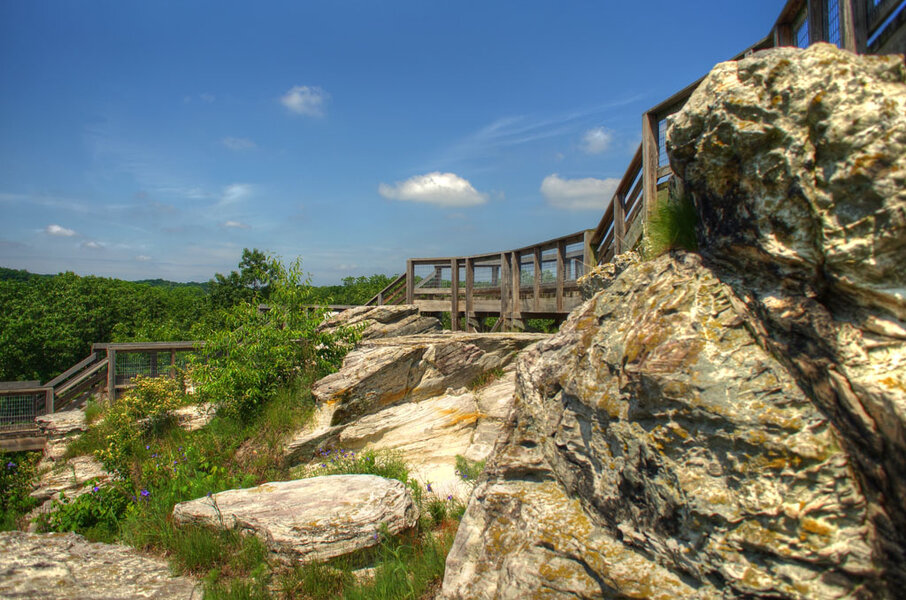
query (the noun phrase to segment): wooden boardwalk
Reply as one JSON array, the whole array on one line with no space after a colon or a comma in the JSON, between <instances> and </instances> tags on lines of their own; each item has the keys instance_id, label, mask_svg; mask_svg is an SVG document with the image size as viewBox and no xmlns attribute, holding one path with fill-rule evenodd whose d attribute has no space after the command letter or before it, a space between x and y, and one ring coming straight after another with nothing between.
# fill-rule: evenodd
<instances>
[{"instance_id":1,"label":"wooden boardwalk","mask_svg":"<svg viewBox=\"0 0 906 600\"><path fill-rule=\"evenodd\" d=\"M699 79L642 114L642 141L629 164L597 227L521 248L468 256L408 259L405 272L366 304L373 305L413 303L426 313L450 313L453 330L483 331L486 317L497 317L494 329L522 329L529 318L552 318L560 322L580 301L577 279L594 267L639 244L648 217L673 175L666 153L665 140L669 116L680 110L699 84ZM43 386L40 382L0 382L0 449L34 449L44 446L34 424L34 417L66 408L91 393L107 392L112 398L130 386L134 375L161 376L174 374L186 353L199 348L199 342L165 342L134 344L95 344L89 356ZM738 60L760 50L781 46L805 46L818 41L828 41L855 53L906 53L906 0L788 0L768 35L731 59Z\"/></svg>"}]
</instances>

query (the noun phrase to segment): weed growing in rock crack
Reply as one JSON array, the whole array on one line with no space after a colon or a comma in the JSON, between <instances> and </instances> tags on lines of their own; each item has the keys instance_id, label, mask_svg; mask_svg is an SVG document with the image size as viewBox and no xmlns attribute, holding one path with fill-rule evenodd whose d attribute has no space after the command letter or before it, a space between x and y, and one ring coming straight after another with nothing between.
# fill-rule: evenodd
<instances>
[{"instance_id":1,"label":"weed growing in rock crack","mask_svg":"<svg viewBox=\"0 0 906 600\"><path fill-rule=\"evenodd\" d=\"M691 251L697 251L698 247L697 235L696 231L699 225L699 217L691 198L674 189L670 189L669 193L665 191L659 192L655 209L648 223L648 229L644 244L644 254L646 258L652 259L674 248L681 248Z\"/></svg>"},{"instance_id":2,"label":"weed growing in rock crack","mask_svg":"<svg viewBox=\"0 0 906 600\"><path fill-rule=\"evenodd\" d=\"M468 384L468 389L472 391L476 391L488 386L490 384L504 376L504 369L497 367L483 372Z\"/></svg>"},{"instance_id":3,"label":"weed growing in rock crack","mask_svg":"<svg viewBox=\"0 0 906 600\"><path fill-rule=\"evenodd\" d=\"M316 457L319 461L306 470L297 471L301 476L308 477L341 474L370 474L400 481L405 484L410 484L409 470L407 464L397 452L366 450L358 453L344 449L328 448L319 448Z\"/></svg>"},{"instance_id":4,"label":"weed growing in rock crack","mask_svg":"<svg viewBox=\"0 0 906 600\"><path fill-rule=\"evenodd\" d=\"M456 471L457 476L470 485L474 486L478 478L484 470L486 462L485 460L475 461L468 459L461 455L456 455L455 459Z\"/></svg>"}]
</instances>

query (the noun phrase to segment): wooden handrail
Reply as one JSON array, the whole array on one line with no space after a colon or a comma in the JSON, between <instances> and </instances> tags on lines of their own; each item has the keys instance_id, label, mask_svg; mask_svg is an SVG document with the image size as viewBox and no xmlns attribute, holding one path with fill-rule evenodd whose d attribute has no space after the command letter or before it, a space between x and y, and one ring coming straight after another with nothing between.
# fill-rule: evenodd
<instances>
[{"instance_id":1,"label":"wooden handrail","mask_svg":"<svg viewBox=\"0 0 906 600\"><path fill-rule=\"evenodd\" d=\"M69 369L68 369L58 376L45 384L46 386L55 387L72 375L78 371L84 368L94 361L97 360L98 356L97 352L92 351L90 355Z\"/></svg>"}]
</instances>

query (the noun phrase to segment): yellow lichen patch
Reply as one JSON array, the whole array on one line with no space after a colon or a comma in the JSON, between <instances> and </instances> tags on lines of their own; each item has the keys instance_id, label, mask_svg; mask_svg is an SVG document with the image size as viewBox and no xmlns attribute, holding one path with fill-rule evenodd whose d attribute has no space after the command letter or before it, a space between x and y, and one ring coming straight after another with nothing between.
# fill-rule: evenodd
<instances>
[{"instance_id":1,"label":"yellow lichen patch","mask_svg":"<svg viewBox=\"0 0 906 600\"><path fill-rule=\"evenodd\" d=\"M454 409L441 409L440 412L445 415L450 415L451 417L447 424L453 426L461 424L473 424L478 420L487 416L479 411L462 413Z\"/></svg>"},{"instance_id":2,"label":"yellow lichen patch","mask_svg":"<svg viewBox=\"0 0 906 600\"><path fill-rule=\"evenodd\" d=\"M408 387L381 396L378 402L378 406L389 406L395 404L406 397L411 391Z\"/></svg>"},{"instance_id":3,"label":"yellow lichen patch","mask_svg":"<svg viewBox=\"0 0 906 600\"><path fill-rule=\"evenodd\" d=\"M893 377L880 378L879 382L885 386L889 388L897 390L902 392L906 392L906 385L901 381Z\"/></svg>"},{"instance_id":4,"label":"yellow lichen patch","mask_svg":"<svg viewBox=\"0 0 906 600\"><path fill-rule=\"evenodd\" d=\"M829 537L836 532L836 528L832 526L815 519L807 517L804 517L800 522L800 528L805 532L823 537Z\"/></svg>"}]
</instances>

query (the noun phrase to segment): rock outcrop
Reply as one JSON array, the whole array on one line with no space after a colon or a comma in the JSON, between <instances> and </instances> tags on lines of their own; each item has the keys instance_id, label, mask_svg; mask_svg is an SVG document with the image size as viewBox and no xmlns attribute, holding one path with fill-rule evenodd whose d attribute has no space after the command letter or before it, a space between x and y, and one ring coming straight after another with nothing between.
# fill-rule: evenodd
<instances>
[{"instance_id":1,"label":"rock outcrop","mask_svg":"<svg viewBox=\"0 0 906 600\"><path fill-rule=\"evenodd\" d=\"M319 405L312 425L294 436L287 445L284 456L291 465L313 460L319 448L334 447L349 450L373 449L398 451L412 470L412 474L423 482L432 482L436 491L464 496L470 491L458 485L455 473L455 457L459 454L471 460L483 460L491 450L511 405L515 374L510 366L516 354L525 347L550 336L543 334L463 334L410 336L366 342L347 356L340 371L317 382L312 389ZM482 389L467 389L481 374L502 370L502 376Z\"/></svg>"},{"instance_id":2,"label":"rock outcrop","mask_svg":"<svg viewBox=\"0 0 906 600\"><path fill-rule=\"evenodd\" d=\"M330 331L342 326L359 328L363 340L405 336L438 332L442 330L441 322L435 317L421 315L416 305L386 305L384 306L361 306L346 310L326 320L320 325L318 329Z\"/></svg>"},{"instance_id":3,"label":"rock outcrop","mask_svg":"<svg viewBox=\"0 0 906 600\"><path fill-rule=\"evenodd\" d=\"M286 561L303 563L323 561L378 544L380 529L385 526L390 534L395 534L415 526L418 518L418 510L407 489L401 482L371 475L333 475L291 481L267 483L253 488L231 490L175 505L172 518L178 523L190 523L219 527L235 528L258 536L275 556Z\"/></svg>"},{"instance_id":4,"label":"rock outcrop","mask_svg":"<svg viewBox=\"0 0 906 600\"><path fill-rule=\"evenodd\" d=\"M859 57L824 43L804 51L784 49L716 67L673 121L667 139L672 162L701 216L703 253L725 282L732 284L745 308L743 312L760 344L779 357L818 408L833 422L862 482L871 507L870 520L878 535L876 543L886 558L885 576L900 590L906 588L906 184L906 69L901 56Z\"/></svg>"},{"instance_id":5,"label":"rock outcrop","mask_svg":"<svg viewBox=\"0 0 906 600\"><path fill-rule=\"evenodd\" d=\"M600 597L680 598L771 597L794 598L882 597L877 555L872 551L872 529L866 526L868 507L835 430L796 385L784 368L758 345L733 307L734 296L695 255L679 254L626 268L604 291L575 311L554 338L528 349L518 360L517 400L511 428L490 459L485 480L476 488L447 562L444 589L445 598Z\"/></svg>"},{"instance_id":6,"label":"rock outcrop","mask_svg":"<svg viewBox=\"0 0 906 600\"><path fill-rule=\"evenodd\" d=\"M134 550L123 546L89 542L77 534L34 534L12 531L0 533L0 597L10 599L68 600L82 598L101 600L117 600L134 598L168 600L201 600L203 593L201 585L187 577L172 577L166 561L141 555Z\"/></svg>"},{"instance_id":7,"label":"rock outcrop","mask_svg":"<svg viewBox=\"0 0 906 600\"><path fill-rule=\"evenodd\" d=\"M84 411L80 409L75 409L37 416L35 422L41 434L45 436L47 441L44 449L44 453L40 467L49 467L62 458L69 444L80 437L89 428Z\"/></svg>"},{"instance_id":8,"label":"rock outcrop","mask_svg":"<svg viewBox=\"0 0 906 600\"><path fill-rule=\"evenodd\" d=\"M85 486L90 482L105 483L111 479L112 475L104 469L103 465L94 458L89 456L75 457L64 463L59 464L53 469L44 473L39 480L36 487L30 495L37 500L46 501L59 499L61 492L71 499L91 490L92 486Z\"/></svg>"}]
</instances>

